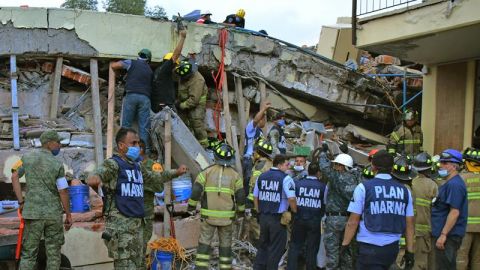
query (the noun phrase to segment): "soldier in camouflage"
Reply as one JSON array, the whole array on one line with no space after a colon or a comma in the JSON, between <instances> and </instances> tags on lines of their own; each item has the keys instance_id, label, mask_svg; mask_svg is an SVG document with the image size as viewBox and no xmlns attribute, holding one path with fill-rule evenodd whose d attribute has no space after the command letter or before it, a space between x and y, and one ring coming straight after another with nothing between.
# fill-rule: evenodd
<instances>
[{"instance_id":1,"label":"soldier in camouflage","mask_svg":"<svg viewBox=\"0 0 480 270\"><path fill-rule=\"evenodd\" d=\"M176 74L180 77L178 88L179 105L175 107L179 108L179 113L182 119L191 130L193 131L196 138L203 147L207 147L208 145L207 131L204 119L206 111L206 105L208 90L204 78L198 71L194 70L196 67L187 61L182 61L175 69Z\"/></svg>"},{"instance_id":2,"label":"soldier in camouflage","mask_svg":"<svg viewBox=\"0 0 480 270\"><path fill-rule=\"evenodd\" d=\"M348 154L339 154L332 163L327 157L328 147L324 143L323 151L320 155L319 163L323 178L327 181L326 214L324 233L324 240L327 262L326 269L354 269L354 265L353 258L354 254L351 246L340 255L340 249L343 239L345 225L348 219L348 214L347 209L355 188L359 182L360 174L357 170L350 170L353 166L353 160Z\"/></svg>"},{"instance_id":3,"label":"soldier in camouflage","mask_svg":"<svg viewBox=\"0 0 480 270\"><path fill-rule=\"evenodd\" d=\"M43 148L25 154L12 168L12 184L25 220L25 227L23 236L21 257L20 262L19 269L24 270L35 269L40 241L43 235L45 242L47 260L46 269L59 269L61 261L61 247L64 243L63 227L67 230L71 227L72 223L70 208L68 189L68 185L65 175L63 164L53 156L58 155L61 146L60 142L61 138L54 130L42 132L40 139ZM27 189L25 198L23 198L19 180L24 174L26 178L26 185ZM64 224L62 224L62 217L64 210L66 214L66 218Z\"/></svg>"},{"instance_id":4,"label":"soldier in camouflage","mask_svg":"<svg viewBox=\"0 0 480 270\"><path fill-rule=\"evenodd\" d=\"M106 160L87 181L89 185L95 188L101 186L106 196L104 209L106 218L105 231L102 236L108 250L108 254L114 261L114 269L141 269L145 264L145 259L143 245L143 226L145 214L144 207L144 185L148 187L150 183L159 185L186 172L186 168L183 164L176 170L166 171L160 174L146 170L144 166L139 165L138 160L140 152L138 135L136 131L130 128L121 128L116 135L116 141L118 152L114 154L112 158Z\"/></svg>"}]
</instances>

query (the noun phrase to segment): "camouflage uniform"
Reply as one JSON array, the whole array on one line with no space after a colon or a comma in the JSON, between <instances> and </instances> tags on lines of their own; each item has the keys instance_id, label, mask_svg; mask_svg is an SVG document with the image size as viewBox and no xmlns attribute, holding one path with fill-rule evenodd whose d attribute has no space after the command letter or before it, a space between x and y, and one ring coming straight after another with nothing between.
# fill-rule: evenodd
<instances>
[{"instance_id":1,"label":"camouflage uniform","mask_svg":"<svg viewBox=\"0 0 480 270\"><path fill-rule=\"evenodd\" d=\"M204 78L198 71L195 71L188 80L182 80L179 82L178 91L179 99L181 103L179 104L181 118L194 133L201 146L208 147L207 130L205 123L206 102L208 91Z\"/></svg>"},{"instance_id":2,"label":"camouflage uniform","mask_svg":"<svg viewBox=\"0 0 480 270\"><path fill-rule=\"evenodd\" d=\"M233 230L232 220L235 218L235 211L244 212L245 208L245 193L243 187L243 180L233 168L227 166L217 165L212 165L197 175L193 188L192 195L188 202L189 209L195 209L199 201L201 202L201 208L200 212L202 217L201 229L195 264L196 269L209 269L210 249L210 245L214 238L215 230L218 230L219 246L219 269L231 269L232 265L232 257L231 246Z\"/></svg>"},{"instance_id":3,"label":"camouflage uniform","mask_svg":"<svg viewBox=\"0 0 480 270\"><path fill-rule=\"evenodd\" d=\"M105 232L111 235L111 240L104 240L106 246L108 250L108 256L114 259L114 269L142 269L145 265L145 259L143 245L143 238L144 218L139 218L127 217L120 213L116 207L114 197L119 168L117 162L112 159L108 159L97 169L96 174L101 178L103 187L106 191L105 207L106 217ZM176 172L173 170L166 172L160 174L146 170L144 165L140 167L144 182L144 188L150 184L159 185L173 178Z\"/></svg>"},{"instance_id":4,"label":"camouflage uniform","mask_svg":"<svg viewBox=\"0 0 480 270\"><path fill-rule=\"evenodd\" d=\"M348 214L347 210L355 188L359 182L360 174L358 170L354 170L342 173L335 170L331 167L331 163L324 152L321 153L319 162L322 176L328 183L327 187L326 212L327 216L325 221L324 234L324 241L327 259L326 269L354 269L354 249L351 244L345 254L340 254L340 249L343 238L346 223L348 219Z\"/></svg>"},{"instance_id":5,"label":"camouflage uniform","mask_svg":"<svg viewBox=\"0 0 480 270\"><path fill-rule=\"evenodd\" d=\"M395 129L391 134L389 140L389 145L388 150L390 153L394 152L411 156L417 155L419 153L423 151L423 134L421 128L418 124L410 128L402 124Z\"/></svg>"},{"instance_id":6,"label":"camouflage uniform","mask_svg":"<svg viewBox=\"0 0 480 270\"><path fill-rule=\"evenodd\" d=\"M19 269L35 269L40 241L43 235L45 240L45 244L47 259L46 269L59 269L61 261L61 247L64 243L63 225L62 221L63 209L61 202L60 195L57 189L57 179L65 177L63 164L54 157L50 151L42 148L31 152L24 155L21 160L13 170L17 170L20 178L25 173L27 191L25 198L25 204L22 213L25 223L25 227L23 237L21 257Z\"/></svg>"}]
</instances>

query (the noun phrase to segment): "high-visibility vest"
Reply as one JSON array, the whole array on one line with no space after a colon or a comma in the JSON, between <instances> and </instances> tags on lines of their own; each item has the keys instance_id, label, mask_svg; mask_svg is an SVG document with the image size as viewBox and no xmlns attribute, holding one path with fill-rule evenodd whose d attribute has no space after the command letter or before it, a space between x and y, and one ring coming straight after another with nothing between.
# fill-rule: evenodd
<instances>
[{"instance_id":1,"label":"high-visibility vest","mask_svg":"<svg viewBox=\"0 0 480 270\"><path fill-rule=\"evenodd\" d=\"M480 173L467 172L469 173L462 173L461 176L464 180L467 188L468 212L467 225L467 232L480 232Z\"/></svg>"}]
</instances>

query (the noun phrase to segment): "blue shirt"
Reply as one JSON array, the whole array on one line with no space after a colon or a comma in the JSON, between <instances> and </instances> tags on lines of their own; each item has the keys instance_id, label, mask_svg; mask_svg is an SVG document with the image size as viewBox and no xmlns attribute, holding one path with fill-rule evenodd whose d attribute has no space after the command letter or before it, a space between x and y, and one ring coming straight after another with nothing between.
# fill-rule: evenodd
<instances>
[{"instance_id":1,"label":"blue shirt","mask_svg":"<svg viewBox=\"0 0 480 270\"><path fill-rule=\"evenodd\" d=\"M432 227L432 235L435 237L439 237L444 226L445 226L447 218L451 208L459 209L460 214L454 226L447 235L461 236L462 237L465 235L467 223L468 214L467 191L465 184L460 175L456 175L439 188L438 195L435 202L432 207L431 217Z\"/></svg>"},{"instance_id":2,"label":"blue shirt","mask_svg":"<svg viewBox=\"0 0 480 270\"><path fill-rule=\"evenodd\" d=\"M360 242L372 244L378 246L384 246L392 243L397 241L401 238L401 234L390 233L372 232L367 229L362 218L360 222L359 231L357 234L357 241ZM353 195L353 199L350 203L348 208L348 212L358 214L363 216L364 212L365 202L365 187L361 182L355 189ZM406 217L413 217L414 215L413 205L412 198L410 190L408 190L408 204L406 210ZM392 181L390 174L377 174L376 178L384 179L386 181Z\"/></svg>"},{"instance_id":3,"label":"blue shirt","mask_svg":"<svg viewBox=\"0 0 480 270\"><path fill-rule=\"evenodd\" d=\"M252 119L251 121L249 121L245 129L246 138L245 141L246 146L245 150L244 157L251 157L253 154L255 140L256 138L255 137L257 133L257 128L259 127L255 127L254 122ZM260 129L260 134L262 134L261 130Z\"/></svg>"},{"instance_id":4,"label":"blue shirt","mask_svg":"<svg viewBox=\"0 0 480 270\"><path fill-rule=\"evenodd\" d=\"M296 197L295 190L295 184L293 179L288 175L283 179L282 193L280 205L278 212L278 213L282 213L288 210L288 198L294 198ZM258 184L257 185L258 177L257 179L254 188L253 194L257 199L259 195ZM273 167L270 169L274 170L278 170L278 168Z\"/></svg>"}]
</instances>

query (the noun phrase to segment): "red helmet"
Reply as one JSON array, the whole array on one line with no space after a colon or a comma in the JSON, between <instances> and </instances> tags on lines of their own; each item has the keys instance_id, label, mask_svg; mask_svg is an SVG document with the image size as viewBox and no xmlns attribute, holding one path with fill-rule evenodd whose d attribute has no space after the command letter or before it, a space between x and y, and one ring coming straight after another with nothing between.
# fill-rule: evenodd
<instances>
[{"instance_id":1,"label":"red helmet","mask_svg":"<svg viewBox=\"0 0 480 270\"><path fill-rule=\"evenodd\" d=\"M371 160L375 154L380 150L378 149L375 149L371 150L368 154L368 160L371 161Z\"/></svg>"}]
</instances>

